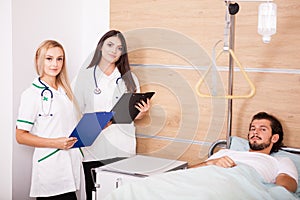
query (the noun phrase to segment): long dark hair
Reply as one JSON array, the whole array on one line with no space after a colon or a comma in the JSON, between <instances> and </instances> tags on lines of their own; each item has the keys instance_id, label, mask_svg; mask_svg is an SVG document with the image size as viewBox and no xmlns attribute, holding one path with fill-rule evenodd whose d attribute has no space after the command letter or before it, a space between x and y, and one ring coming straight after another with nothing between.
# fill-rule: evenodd
<instances>
[{"instance_id":1,"label":"long dark hair","mask_svg":"<svg viewBox=\"0 0 300 200\"><path fill-rule=\"evenodd\" d=\"M270 153L274 152L278 152L283 145L283 136L284 134L282 126L279 120L275 117L265 112L260 112L253 116L253 117L250 124L249 130L250 130L252 122L255 120L258 120L265 119L269 121L272 129L272 135L278 134L279 136L279 138L277 142L273 144L273 146Z\"/></svg>"},{"instance_id":2,"label":"long dark hair","mask_svg":"<svg viewBox=\"0 0 300 200\"><path fill-rule=\"evenodd\" d=\"M98 43L92 60L88 66L87 68L89 68L93 67L99 63L101 59L102 55L102 51L101 50L104 42L107 38L112 37L117 37L121 40L122 46L122 53L120 57L116 63L115 63L124 81L128 91L131 92L135 92L136 90L136 86L133 79L130 69L129 61L127 51L127 46L125 38L121 32L116 30L110 30L102 36Z\"/></svg>"}]
</instances>

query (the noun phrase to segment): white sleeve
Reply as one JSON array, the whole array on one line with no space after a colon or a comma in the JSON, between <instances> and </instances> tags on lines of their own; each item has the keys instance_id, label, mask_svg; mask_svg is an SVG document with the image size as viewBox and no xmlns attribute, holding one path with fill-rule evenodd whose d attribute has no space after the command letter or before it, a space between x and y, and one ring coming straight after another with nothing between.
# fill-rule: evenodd
<instances>
[{"instance_id":1,"label":"white sleeve","mask_svg":"<svg viewBox=\"0 0 300 200\"><path fill-rule=\"evenodd\" d=\"M20 129L28 131L31 131L33 125L34 125L38 112L39 102L35 101L38 97L32 92L31 91L33 90L28 89L22 93L21 98L16 126L19 130Z\"/></svg>"},{"instance_id":2,"label":"white sleeve","mask_svg":"<svg viewBox=\"0 0 300 200\"><path fill-rule=\"evenodd\" d=\"M279 169L278 174L283 173L288 175L295 179L298 185L298 172L295 165L291 159L287 157L276 157L278 161Z\"/></svg>"}]
</instances>

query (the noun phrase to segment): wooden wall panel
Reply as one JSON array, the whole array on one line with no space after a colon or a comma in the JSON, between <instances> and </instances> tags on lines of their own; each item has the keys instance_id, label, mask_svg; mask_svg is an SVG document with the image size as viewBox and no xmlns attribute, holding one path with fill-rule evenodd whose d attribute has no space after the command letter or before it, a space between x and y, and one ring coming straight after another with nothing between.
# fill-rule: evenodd
<instances>
[{"instance_id":1,"label":"wooden wall panel","mask_svg":"<svg viewBox=\"0 0 300 200\"><path fill-rule=\"evenodd\" d=\"M161 1L151 0L140 1L134 0L125 0L121 1L111 0L111 16L110 20L111 28L120 30L125 32L139 28L152 27L158 27L165 28L179 32L196 41L200 45L210 54L215 43L223 39L223 35L225 23L225 3L221 0L190 0L186 1L176 0L159 0ZM257 19L259 2L239 2L240 10L236 16L236 46L235 50L237 55L246 67L289 68L299 68L299 64L296 53L300 51L300 12L298 12L300 8L300 4L299 0L275 0L278 7L278 14L277 33L273 36L270 44L263 44L261 36L257 32ZM161 58L154 56L148 55L149 63L160 63L155 60ZM179 64L169 59L166 64ZM132 58L133 63L141 63L138 59Z\"/></svg>"},{"instance_id":2,"label":"wooden wall panel","mask_svg":"<svg viewBox=\"0 0 300 200\"><path fill-rule=\"evenodd\" d=\"M206 55L198 56L206 63L212 59L212 49L218 41L223 39L225 20L225 3L221 0L191 0L187 1L175 0L148 0L144 1L128 0L119 1L111 0L111 28L121 30L127 37L130 61L134 70L141 82L143 91L155 90L156 94L152 101L153 106L149 116L136 123L138 135L138 152L145 154L154 154L172 158L176 156L180 159L195 162L207 154L208 147L214 140L225 138L226 129L227 100L223 99L201 98L196 94L195 85L203 75L205 68L192 65L192 61L184 58L180 55L160 49L142 48L135 50L130 49L140 42L130 37L131 33L137 30L153 27L170 31L188 38L204 50ZM240 10L236 17L235 54L245 68L256 89L255 96L249 99L233 99L233 123L232 134L243 137L247 136L248 126L252 115L260 111L267 111L277 116L283 123L286 135L284 141L289 146L300 147L300 127L299 123L300 119L300 70L298 53L300 49L300 2L296 0L276 0L278 11L277 33L272 37L271 43L263 45L261 36L257 34L257 25L258 3L240 2ZM237 71L234 76L234 94L244 94L249 92L249 87L241 73ZM226 93L227 87L227 76L228 56L222 55L217 64L223 87ZM169 43L176 47L189 48L173 38L171 34ZM166 40L162 34L163 41L153 41L154 46ZM216 51L222 50L222 42L217 46ZM205 92L209 89L205 84L201 90ZM193 54L193 47L189 53Z\"/></svg>"},{"instance_id":3,"label":"wooden wall panel","mask_svg":"<svg viewBox=\"0 0 300 200\"><path fill-rule=\"evenodd\" d=\"M177 160L188 161L188 164L191 165L198 163L205 160L207 157L207 153L203 153L208 151L208 146L204 146L195 144L181 143L170 141L156 139L142 138L137 138L138 146L137 150L140 154L147 155L164 158L172 159ZM171 147L173 149L170 151Z\"/></svg>"}]
</instances>

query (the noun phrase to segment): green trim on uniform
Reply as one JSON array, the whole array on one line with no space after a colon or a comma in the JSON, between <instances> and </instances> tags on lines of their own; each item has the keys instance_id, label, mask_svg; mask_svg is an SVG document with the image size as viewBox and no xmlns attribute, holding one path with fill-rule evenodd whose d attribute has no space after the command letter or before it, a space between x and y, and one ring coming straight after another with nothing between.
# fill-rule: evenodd
<instances>
[{"instance_id":1,"label":"green trim on uniform","mask_svg":"<svg viewBox=\"0 0 300 200\"><path fill-rule=\"evenodd\" d=\"M49 154L38 160L38 162L40 162L44 160L53 155L59 151L60 151L60 149L56 149L56 150ZM79 150L80 151L82 156L84 157L84 155L80 147Z\"/></svg>"},{"instance_id":2,"label":"green trim on uniform","mask_svg":"<svg viewBox=\"0 0 300 200\"><path fill-rule=\"evenodd\" d=\"M17 120L17 122L21 122L33 125L35 123L31 122L24 120Z\"/></svg>"},{"instance_id":3,"label":"green trim on uniform","mask_svg":"<svg viewBox=\"0 0 300 200\"><path fill-rule=\"evenodd\" d=\"M83 158L84 156L84 154L81 148L79 147L80 152L82 156Z\"/></svg>"},{"instance_id":4,"label":"green trim on uniform","mask_svg":"<svg viewBox=\"0 0 300 200\"><path fill-rule=\"evenodd\" d=\"M56 149L56 150L44 157L38 160L38 162L40 162L46 159L59 151L60 151L60 149Z\"/></svg>"},{"instance_id":5,"label":"green trim on uniform","mask_svg":"<svg viewBox=\"0 0 300 200\"><path fill-rule=\"evenodd\" d=\"M42 89L46 88L43 86L39 86L34 83L31 84L37 88Z\"/></svg>"}]
</instances>

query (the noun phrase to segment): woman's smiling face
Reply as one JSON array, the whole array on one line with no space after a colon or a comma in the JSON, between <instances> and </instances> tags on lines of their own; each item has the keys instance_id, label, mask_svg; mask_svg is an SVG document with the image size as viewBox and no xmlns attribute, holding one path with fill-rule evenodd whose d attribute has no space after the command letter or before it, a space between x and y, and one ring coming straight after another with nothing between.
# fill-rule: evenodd
<instances>
[{"instance_id":1,"label":"woman's smiling face","mask_svg":"<svg viewBox=\"0 0 300 200\"><path fill-rule=\"evenodd\" d=\"M116 36L113 36L108 38L104 41L101 51L102 49L102 61L104 61L110 64L112 64L118 61L118 60L122 54L122 44L120 39Z\"/></svg>"},{"instance_id":2,"label":"woman's smiling face","mask_svg":"<svg viewBox=\"0 0 300 200\"><path fill-rule=\"evenodd\" d=\"M61 48L57 47L52 47L54 48L49 48L46 53L45 56L43 66L44 64L44 73L43 77L46 76L56 77L61 71L63 66L64 60L64 54Z\"/></svg>"}]
</instances>

